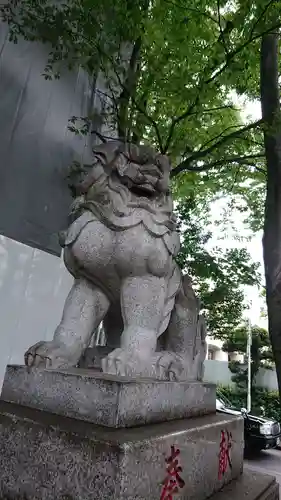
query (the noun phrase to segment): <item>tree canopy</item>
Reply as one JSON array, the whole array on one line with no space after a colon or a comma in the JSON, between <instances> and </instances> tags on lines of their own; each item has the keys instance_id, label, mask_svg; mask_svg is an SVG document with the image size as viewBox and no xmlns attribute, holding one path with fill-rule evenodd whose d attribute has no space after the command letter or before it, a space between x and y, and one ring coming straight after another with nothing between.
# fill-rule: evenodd
<instances>
[{"instance_id":1,"label":"tree canopy","mask_svg":"<svg viewBox=\"0 0 281 500\"><path fill-rule=\"evenodd\" d=\"M62 2L27 0L13 0L4 7L4 16L11 25L10 37L16 42L19 34L30 40L40 40L51 45L49 59L46 64L45 77L59 76L63 60L71 68L82 65L90 75L100 70L107 74L110 89L117 86L121 90L106 97L114 100L113 111L119 124L119 130L128 140L147 140L171 156L173 163L174 190L177 197L184 197L194 189L205 197L224 192L231 197L239 194L250 209L255 227L261 224L265 177L262 129L260 121L244 125L234 103L233 92L250 97L259 97L259 50L261 35L280 27L280 5L275 1L247 0L233 2L222 0L169 0L107 1L85 0ZM124 60L129 54L129 61L124 66Z\"/></svg>"},{"instance_id":2,"label":"tree canopy","mask_svg":"<svg viewBox=\"0 0 281 500\"><path fill-rule=\"evenodd\" d=\"M245 248L231 248L224 250L219 247L209 249L205 247L212 237L212 232L206 228L210 227L210 216L207 208L201 203L199 208L194 199L189 198L178 204L176 209L181 237L181 248L177 258L179 266L192 277L194 286L201 300L202 307L207 319L210 332L217 338L228 339L240 324L245 305L244 300L243 285L251 286L258 283L260 278L258 270L258 264L254 263Z\"/></svg>"},{"instance_id":3,"label":"tree canopy","mask_svg":"<svg viewBox=\"0 0 281 500\"><path fill-rule=\"evenodd\" d=\"M243 297L241 285L255 283L257 279L256 267L250 260L246 250L230 249L225 253L218 249L211 253L206 251L205 246L210 236L204 229L203 221L207 224L211 201L216 197L227 196L232 210L234 206L244 214L255 230L262 225L266 175L263 139L264 126L262 120L243 123L235 98L237 94L251 99L259 97L259 56L260 42L263 35L279 29L281 4L272 0L239 0L235 2L222 0L120 0L100 2L96 0L70 0L66 2L54 2L50 0L11 0L2 10L5 18L10 24L10 37L15 43L19 36L49 44L50 52L45 71L45 78L58 77L65 64L71 69L81 65L93 78L93 87L98 71L106 75L108 86L105 99L111 101L112 119L116 121L120 138L137 142L148 141L171 158L174 197L179 201L178 214L182 232L182 249L178 259L181 267L188 270L195 279L212 329L218 335L233 328L241 318ZM85 131L99 134L92 116L87 116Z\"/></svg>"},{"instance_id":4,"label":"tree canopy","mask_svg":"<svg viewBox=\"0 0 281 500\"><path fill-rule=\"evenodd\" d=\"M268 331L258 326L253 326L251 329L252 336L251 353L251 374L252 386L260 367L269 367L273 360L273 356ZM229 353L237 352L245 355L247 351L248 325L245 323L231 332L223 346L224 350ZM238 362L233 361L228 364L233 374L233 380L239 388L244 388L247 386L248 370Z\"/></svg>"}]
</instances>

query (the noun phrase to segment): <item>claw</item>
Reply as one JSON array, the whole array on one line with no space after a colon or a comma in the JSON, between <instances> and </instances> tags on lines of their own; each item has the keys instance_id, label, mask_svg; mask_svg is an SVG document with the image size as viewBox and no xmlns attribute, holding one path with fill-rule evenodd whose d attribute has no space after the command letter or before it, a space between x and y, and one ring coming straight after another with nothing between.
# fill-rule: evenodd
<instances>
[{"instance_id":1,"label":"claw","mask_svg":"<svg viewBox=\"0 0 281 500\"><path fill-rule=\"evenodd\" d=\"M24 358L26 366L30 367L34 366L35 362L37 348L38 349L45 343L41 341L39 342L29 348L26 352L24 356Z\"/></svg>"},{"instance_id":2,"label":"claw","mask_svg":"<svg viewBox=\"0 0 281 500\"><path fill-rule=\"evenodd\" d=\"M25 361L25 365L29 367L44 368L50 369L51 368L65 368L70 366L72 367L76 365L81 354L80 350L72 349L66 345L58 344L53 341L46 342L42 341L37 343L33 346L28 349L24 357Z\"/></svg>"},{"instance_id":3,"label":"claw","mask_svg":"<svg viewBox=\"0 0 281 500\"><path fill-rule=\"evenodd\" d=\"M126 350L122 348L115 348L107 357L102 360L102 371L113 375L122 376L132 376L136 372L138 373L141 369L142 364L143 362L138 355Z\"/></svg>"}]
</instances>

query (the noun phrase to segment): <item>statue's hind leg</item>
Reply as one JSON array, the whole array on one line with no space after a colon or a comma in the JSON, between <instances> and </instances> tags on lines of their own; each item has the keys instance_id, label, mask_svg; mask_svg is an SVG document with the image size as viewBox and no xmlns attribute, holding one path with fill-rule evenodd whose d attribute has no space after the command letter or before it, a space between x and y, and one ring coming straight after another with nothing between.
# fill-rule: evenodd
<instances>
[{"instance_id":1,"label":"statue's hind leg","mask_svg":"<svg viewBox=\"0 0 281 500\"><path fill-rule=\"evenodd\" d=\"M152 363L156 348L159 323L161 319L163 310L166 291L166 285L165 278L161 278L150 275L145 276L133 277L125 278L121 288L121 304L124 327L121 337L120 348L115 349L107 357L102 360L102 367L104 372L118 375L129 376L150 376L149 369Z\"/></svg>"},{"instance_id":2,"label":"statue's hind leg","mask_svg":"<svg viewBox=\"0 0 281 500\"><path fill-rule=\"evenodd\" d=\"M182 290L176 298L175 305L171 315L170 323L167 330L163 336L163 346L162 355L157 362L160 371L168 374L168 378L172 380L202 380L204 372L204 362L206 355L206 326L204 318L199 313L199 305L189 297L183 295Z\"/></svg>"},{"instance_id":3,"label":"statue's hind leg","mask_svg":"<svg viewBox=\"0 0 281 500\"><path fill-rule=\"evenodd\" d=\"M25 361L26 365L31 366L49 367L54 368L76 366L84 349L88 346L94 330L102 320L108 309L109 305L109 301L103 292L93 285L87 280L83 278L75 280L74 284L66 300L61 321L56 330L52 341L48 342L40 342L29 348L25 355Z\"/></svg>"}]
</instances>

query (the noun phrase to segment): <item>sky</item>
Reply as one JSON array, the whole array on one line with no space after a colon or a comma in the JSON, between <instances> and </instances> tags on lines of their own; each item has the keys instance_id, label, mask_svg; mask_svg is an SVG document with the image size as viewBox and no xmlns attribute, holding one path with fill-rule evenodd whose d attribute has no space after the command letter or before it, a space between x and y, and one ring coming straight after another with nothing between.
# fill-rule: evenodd
<instances>
[{"instance_id":1,"label":"sky","mask_svg":"<svg viewBox=\"0 0 281 500\"><path fill-rule=\"evenodd\" d=\"M209 230L213 232L213 236L208 243L208 249L218 246L223 249L232 248L246 248L251 256L253 261L260 263L260 271L263 275L263 263L262 240L262 233L261 231L253 235L245 226L243 223L242 214L237 211L233 211L232 217L238 230L240 236L245 237L245 241L238 241L230 225L226 232L226 236L221 240L221 233L218 233L217 227L213 224ZM267 319L261 316L261 310L265 308L265 304L264 299L261 299L259 287L244 287L245 299L249 306L249 310L245 312L245 318L250 319L252 324L255 324L265 328L267 327ZM226 200L218 200L220 201L215 203L212 212L214 215L214 220L220 218L220 214L226 205ZM251 237L251 241L246 241L246 237Z\"/></svg>"},{"instance_id":2,"label":"sky","mask_svg":"<svg viewBox=\"0 0 281 500\"><path fill-rule=\"evenodd\" d=\"M209 229L213 231L213 236L208 245L209 248L216 246L223 248L234 248L245 247L255 262L259 262L261 267L260 271L263 275L262 231L253 235L247 228L243 222L243 214L237 211L233 211L232 216L232 220L235 221L235 225L239 232L239 235L245 238L251 236L251 241L236 241L234 232L231 227L231 220L223 240L215 225ZM265 306L265 302L260 296L260 292L257 287L244 287L246 300L249 306L249 310L245 312L245 317L250 319L252 323L262 327L267 328L267 319L261 316L261 311ZM261 109L259 101L247 101L232 94L232 98L236 106L240 108L243 121L247 122L249 121L261 119ZM218 200L214 205L212 212L214 221L221 218L221 214L227 204L227 200Z\"/></svg>"}]
</instances>

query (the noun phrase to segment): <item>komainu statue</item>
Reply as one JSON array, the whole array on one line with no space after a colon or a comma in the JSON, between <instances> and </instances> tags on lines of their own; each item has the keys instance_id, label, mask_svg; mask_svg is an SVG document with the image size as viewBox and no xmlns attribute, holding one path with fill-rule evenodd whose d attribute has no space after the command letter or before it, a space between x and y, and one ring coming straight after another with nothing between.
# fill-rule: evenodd
<instances>
[{"instance_id":1,"label":"komainu statue","mask_svg":"<svg viewBox=\"0 0 281 500\"><path fill-rule=\"evenodd\" d=\"M140 377L150 377L165 380L201 380L203 375L203 364L206 353L204 318L200 315L200 304L193 291L189 277L182 275L174 259L179 250L180 242L169 189L170 164L167 156L159 154L150 147L132 145L113 140L95 148L93 165L88 173L77 186L76 195L71 212L71 224L63 236L64 258L66 267L74 278L74 284L66 300L61 321L56 330L52 341L37 343L25 353L25 363L29 366L56 368L76 367L84 351L89 345L94 331L103 320L107 342L113 349L102 361L102 372L119 376Z\"/></svg>"}]
</instances>

